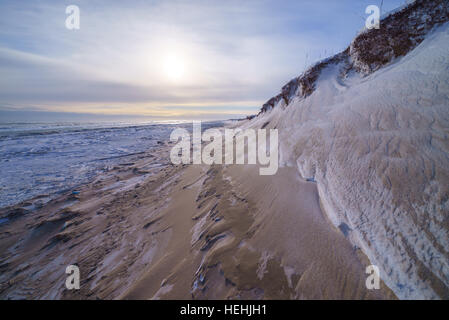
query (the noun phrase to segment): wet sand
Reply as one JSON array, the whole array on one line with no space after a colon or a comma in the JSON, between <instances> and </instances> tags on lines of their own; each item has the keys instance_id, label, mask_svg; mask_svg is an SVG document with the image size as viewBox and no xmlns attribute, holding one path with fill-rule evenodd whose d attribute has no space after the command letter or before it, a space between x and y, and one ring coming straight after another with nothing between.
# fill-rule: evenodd
<instances>
[{"instance_id":1,"label":"wet sand","mask_svg":"<svg viewBox=\"0 0 449 320\"><path fill-rule=\"evenodd\" d=\"M0 210L0 218L7 217L9 221L0 225L0 299L225 299L391 299L396 297L382 284L381 290L367 290L365 268L370 264L364 255L348 241L340 230L334 228L322 212L315 183L302 181L294 168L280 168L275 176L260 176L257 165L172 165L169 161L169 145L163 145L156 150L130 158L72 194L65 194L39 207L32 206L38 199ZM79 265L81 275L81 290L65 290L65 267L71 264Z\"/></svg>"}]
</instances>

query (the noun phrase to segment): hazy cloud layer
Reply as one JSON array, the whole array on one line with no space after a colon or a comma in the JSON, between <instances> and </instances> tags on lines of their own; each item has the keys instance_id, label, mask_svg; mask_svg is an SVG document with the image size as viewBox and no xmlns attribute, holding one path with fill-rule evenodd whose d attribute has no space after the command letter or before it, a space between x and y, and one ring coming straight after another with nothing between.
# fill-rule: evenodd
<instances>
[{"instance_id":1,"label":"hazy cloud layer","mask_svg":"<svg viewBox=\"0 0 449 320\"><path fill-rule=\"evenodd\" d=\"M125 1L74 1L1 1L0 10L0 108L23 108L60 111L141 114L160 116L183 116L187 113L198 114L247 114L256 112L261 103L276 93L284 83L301 72L310 63L344 49L355 34L364 25L365 7L377 1L344 0L340 1ZM81 11L81 29L69 31L65 27L65 7L71 4L77 4ZM172 79L169 73L175 73L178 63L183 70L181 78ZM399 5L401 1L385 1L384 9L389 10ZM173 60L176 66L167 66L167 57Z\"/></svg>"}]
</instances>

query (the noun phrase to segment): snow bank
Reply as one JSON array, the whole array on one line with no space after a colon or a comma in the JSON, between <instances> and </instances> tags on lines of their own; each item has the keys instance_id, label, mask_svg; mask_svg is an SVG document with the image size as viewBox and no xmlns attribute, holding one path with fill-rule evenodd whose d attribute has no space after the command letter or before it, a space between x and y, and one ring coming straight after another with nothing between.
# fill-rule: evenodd
<instances>
[{"instance_id":1,"label":"snow bank","mask_svg":"<svg viewBox=\"0 0 449 320\"><path fill-rule=\"evenodd\" d=\"M281 165L296 166L303 177L316 179L324 210L334 225L338 226L343 223L349 226L347 237L356 245L362 248L373 264L379 266L383 280L400 298L449 298L449 237L448 233L449 193L449 145L448 141L449 111L449 24L445 24L432 32L413 50L404 57L395 59L393 63L367 76L363 76L356 72L342 73L348 63L344 59L323 66L314 84L314 91L306 97L296 94L287 99L279 99L256 118L246 123L246 126L279 128L280 156Z\"/></svg>"}]
</instances>

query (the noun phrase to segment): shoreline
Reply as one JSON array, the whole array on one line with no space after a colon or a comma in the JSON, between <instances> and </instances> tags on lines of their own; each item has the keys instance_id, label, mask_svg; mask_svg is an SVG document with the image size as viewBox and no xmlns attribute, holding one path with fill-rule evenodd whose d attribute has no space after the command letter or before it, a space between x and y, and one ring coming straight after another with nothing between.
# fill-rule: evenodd
<instances>
[{"instance_id":1,"label":"shoreline","mask_svg":"<svg viewBox=\"0 0 449 320\"><path fill-rule=\"evenodd\" d=\"M280 168L275 176L259 176L256 165L172 165L169 160L169 144L165 144L100 175L79 189L79 194L64 194L26 214L19 212L20 205L7 209L13 216L9 223L0 225L0 283L0 297L18 299L217 299L395 299L394 294L382 284L381 290L366 290L363 255L353 249L348 240L327 219L320 207L318 194L315 183L302 181L294 168ZM81 289L74 291L65 290L65 267L70 264L78 264L81 275ZM3 207L0 211L2 217L7 213Z\"/></svg>"}]
</instances>

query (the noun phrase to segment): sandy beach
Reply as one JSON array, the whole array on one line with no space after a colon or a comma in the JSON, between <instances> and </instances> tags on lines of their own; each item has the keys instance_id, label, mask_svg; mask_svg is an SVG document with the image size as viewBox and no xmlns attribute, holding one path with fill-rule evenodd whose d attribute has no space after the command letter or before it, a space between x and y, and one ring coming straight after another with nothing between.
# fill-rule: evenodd
<instances>
[{"instance_id":1,"label":"sandy beach","mask_svg":"<svg viewBox=\"0 0 449 320\"><path fill-rule=\"evenodd\" d=\"M381 290L367 290L365 269L370 263L360 250L351 245L340 230L332 226L321 210L316 184L302 180L294 168L283 167L273 176L259 176L257 165L172 165L169 158L171 143L164 143L149 152L132 156L86 185L43 204L41 197L1 210L0 217L8 218L10 223L0 225L0 299L277 299L393 299L395 295L382 284ZM66 265L79 265L81 275L80 290L65 289Z\"/></svg>"},{"instance_id":2,"label":"sandy beach","mask_svg":"<svg viewBox=\"0 0 449 320\"><path fill-rule=\"evenodd\" d=\"M449 300L449 43L449 1L437 0L343 1L330 5L328 1L141 1L80 2L72 5L47 0L23 2L7 0L1 2L0 65L0 290L0 300L182 300L180 308L167 308L179 315L212 316L214 306L185 300L218 300L215 316L267 314L264 303L224 305L229 300Z\"/></svg>"}]
</instances>

